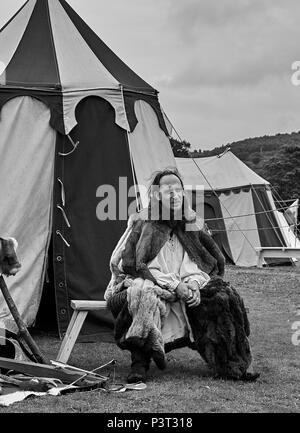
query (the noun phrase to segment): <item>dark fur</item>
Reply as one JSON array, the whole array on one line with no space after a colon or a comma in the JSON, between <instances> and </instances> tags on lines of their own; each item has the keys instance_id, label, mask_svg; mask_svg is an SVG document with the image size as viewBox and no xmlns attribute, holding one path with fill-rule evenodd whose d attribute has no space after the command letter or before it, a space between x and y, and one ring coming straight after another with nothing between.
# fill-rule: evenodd
<instances>
[{"instance_id":1,"label":"dark fur","mask_svg":"<svg viewBox=\"0 0 300 433\"><path fill-rule=\"evenodd\" d=\"M250 333L249 323L243 301L236 290L230 284L215 276L201 292L201 304L195 308L187 308L187 315L195 340L193 344L188 338L175 341L166 345L165 350L169 351L181 347L188 346L197 350L215 374L221 377L237 379L243 375L251 363L251 355L249 343L247 338ZM119 348L130 350L134 348L133 342L126 342L125 336L132 322L128 308L126 290L114 295L108 300L108 307L116 318L115 329L115 338ZM151 354L160 369L165 368L165 361L162 357L156 358ZM139 341L137 345L147 353L152 349L146 345L142 347Z\"/></svg>"},{"instance_id":2,"label":"dark fur","mask_svg":"<svg viewBox=\"0 0 300 433\"><path fill-rule=\"evenodd\" d=\"M223 280L225 260L217 245L209 235L198 228L197 221L192 221L195 229L191 231L185 230L185 224L170 224L164 221L149 221L145 212L133 216L132 230L126 243L122 256L123 274L135 278L139 277L150 280L157 284L147 265L150 261L154 259L169 237L172 231L176 234L184 249L199 268L209 274L212 278L205 288L201 290L201 304L195 308L187 308L188 319L195 339L194 343L190 342L188 338L168 343L167 351L186 345L197 350L216 374L222 377L238 378L245 373L251 362L251 355L248 338L250 332L249 324L243 301L236 290ZM124 286L122 293L115 293L108 301L108 307L116 318L115 337L117 343L121 349L134 350L134 342L125 338L127 332L133 322L128 309L127 296L127 291ZM154 345L150 337L147 342L137 341L135 345L147 353ZM151 354L160 369L165 367L164 351L156 359L155 354Z\"/></svg>"},{"instance_id":3,"label":"dark fur","mask_svg":"<svg viewBox=\"0 0 300 433\"><path fill-rule=\"evenodd\" d=\"M7 276L14 275L18 271L21 266L16 254L13 241L9 239L0 238L0 269L3 274Z\"/></svg>"},{"instance_id":4,"label":"dark fur","mask_svg":"<svg viewBox=\"0 0 300 433\"><path fill-rule=\"evenodd\" d=\"M135 277L141 277L156 282L149 270L146 264L154 259L169 237L171 232L172 228L163 222L158 221L136 220L133 224L132 231L126 243L122 256L123 268L124 272ZM185 231L181 224L173 230L176 233L184 249L188 254L191 260L195 262L199 268L210 275L218 275L222 276L224 273L225 260L218 246L208 234L201 230Z\"/></svg>"}]
</instances>

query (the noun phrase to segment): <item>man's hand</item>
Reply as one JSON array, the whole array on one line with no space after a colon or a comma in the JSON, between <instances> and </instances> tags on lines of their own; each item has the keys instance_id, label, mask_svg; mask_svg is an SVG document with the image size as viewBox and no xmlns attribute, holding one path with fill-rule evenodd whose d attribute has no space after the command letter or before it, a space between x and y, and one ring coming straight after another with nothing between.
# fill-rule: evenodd
<instances>
[{"instance_id":1,"label":"man's hand","mask_svg":"<svg viewBox=\"0 0 300 433\"><path fill-rule=\"evenodd\" d=\"M177 297L185 302L189 299L190 295L190 291L187 285L187 284L180 282L182 283L179 283L175 290Z\"/></svg>"},{"instance_id":2,"label":"man's hand","mask_svg":"<svg viewBox=\"0 0 300 433\"><path fill-rule=\"evenodd\" d=\"M192 282L185 284L187 283L179 283L175 291L175 294L176 292L178 298L184 301L188 306L192 308L197 306L199 305L201 300L200 297L200 293L199 288L197 282L193 281Z\"/></svg>"},{"instance_id":3,"label":"man's hand","mask_svg":"<svg viewBox=\"0 0 300 433\"><path fill-rule=\"evenodd\" d=\"M196 281L192 281L186 284L190 292L190 294L189 298L186 302L188 306L192 308L197 306L200 304L201 300L199 287L197 282Z\"/></svg>"}]
</instances>

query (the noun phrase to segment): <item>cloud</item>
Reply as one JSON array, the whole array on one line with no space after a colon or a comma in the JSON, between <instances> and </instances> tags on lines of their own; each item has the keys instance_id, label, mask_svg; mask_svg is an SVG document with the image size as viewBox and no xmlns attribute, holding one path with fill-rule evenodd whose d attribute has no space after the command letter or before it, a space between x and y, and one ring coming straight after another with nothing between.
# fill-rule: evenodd
<instances>
[{"instance_id":1,"label":"cloud","mask_svg":"<svg viewBox=\"0 0 300 433\"><path fill-rule=\"evenodd\" d=\"M299 113L300 88L292 85L289 80L277 77L272 77L261 82L252 87L250 92L247 87L202 87L189 92L177 92L172 88L161 93L160 100L168 116L182 138L190 141L193 147L206 149L249 137L296 131L300 130Z\"/></svg>"},{"instance_id":2,"label":"cloud","mask_svg":"<svg viewBox=\"0 0 300 433\"><path fill-rule=\"evenodd\" d=\"M264 19L279 20L282 18L286 19L285 12L292 17L299 8L297 0L289 0L285 2L281 0L224 0L220 1L204 0L188 0L182 1L169 2L168 20L171 25L175 25L176 31L180 32L182 37L190 42L189 36L200 29L208 30L210 28L217 29L218 27L231 26L238 24L246 25L250 21L259 19L260 17Z\"/></svg>"},{"instance_id":3,"label":"cloud","mask_svg":"<svg viewBox=\"0 0 300 433\"><path fill-rule=\"evenodd\" d=\"M169 29L182 47L178 54L182 58L171 85L182 86L206 85L211 86L217 85L221 86L228 85L235 86L255 84L266 77L277 75L283 76L289 74L292 62L299 58L299 40L300 32L297 20L297 11L300 12L300 4L292 0L288 2L280 2L276 0L256 0L248 1L226 0L219 2L208 0L199 1L193 0L188 0L184 2L176 2L175 8L170 9Z\"/></svg>"},{"instance_id":4,"label":"cloud","mask_svg":"<svg viewBox=\"0 0 300 433\"><path fill-rule=\"evenodd\" d=\"M191 37L200 28L208 29L210 27L214 28L230 24L231 25L247 17L248 20L251 15L255 15L266 8L266 0L222 0L222 2L214 2L210 0L187 0L184 2L173 2L170 6L170 17L172 21L176 23L177 28L181 34L181 36L189 42L192 40Z\"/></svg>"}]
</instances>

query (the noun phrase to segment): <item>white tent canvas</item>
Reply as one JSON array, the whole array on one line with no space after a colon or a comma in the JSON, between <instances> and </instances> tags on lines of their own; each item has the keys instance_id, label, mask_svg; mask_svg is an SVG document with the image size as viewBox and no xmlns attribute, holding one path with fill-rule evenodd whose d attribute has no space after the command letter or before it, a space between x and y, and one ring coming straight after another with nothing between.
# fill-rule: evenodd
<instances>
[{"instance_id":1,"label":"white tent canvas","mask_svg":"<svg viewBox=\"0 0 300 433\"><path fill-rule=\"evenodd\" d=\"M34 322L46 291L52 294L45 302L44 317L49 304L53 305L52 317L57 318L58 330L62 334L66 329L72 314L70 299L101 300L110 278L109 261L111 253L126 227L130 203L135 210L136 188L132 188L137 183L146 187L153 171L175 164L169 138L169 134L158 98L158 91L136 74L95 34L65 0L28 0L0 31L0 58L5 66L0 75L0 178L1 182L0 203L0 235L16 237L19 244L18 256L23 266L18 275L7 280L9 289L26 324L30 327ZM118 213L115 218L101 219L98 210L102 197L99 189L108 185L123 198L129 198L125 204L125 216L120 217L120 200L115 202ZM108 312L90 313L87 333L98 333L97 328L112 327L114 322ZM0 296L0 324L14 331L14 323L4 301ZM126 179L126 191L120 191L120 179ZM147 199L140 190L142 204Z\"/></svg>"},{"instance_id":2,"label":"white tent canvas","mask_svg":"<svg viewBox=\"0 0 300 433\"><path fill-rule=\"evenodd\" d=\"M267 247L288 246L290 242L285 229L287 225L278 214L273 200L270 183L258 175L231 152L227 152L219 156L200 158L176 158L176 164L183 177L186 187L193 191L202 186L204 190L205 218L207 224L226 257L235 264L241 266L256 266L257 260L256 247Z\"/></svg>"}]
</instances>

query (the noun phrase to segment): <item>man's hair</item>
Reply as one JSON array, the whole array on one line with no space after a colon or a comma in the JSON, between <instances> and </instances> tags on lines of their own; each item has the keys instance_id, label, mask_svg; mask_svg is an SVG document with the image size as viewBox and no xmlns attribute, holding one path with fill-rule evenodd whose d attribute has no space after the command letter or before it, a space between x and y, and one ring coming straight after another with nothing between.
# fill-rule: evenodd
<instances>
[{"instance_id":1,"label":"man's hair","mask_svg":"<svg viewBox=\"0 0 300 433\"><path fill-rule=\"evenodd\" d=\"M183 189L184 189L184 186L182 178L177 168L175 167L171 167L173 168L166 168L162 170L156 171L152 176L152 180L150 185L148 189L148 196L151 197L151 195L152 191L155 186L159 187L160 184L160 180L165 176L170 175L175 175L179 180Z\"/></svg>"}]
</instances>

